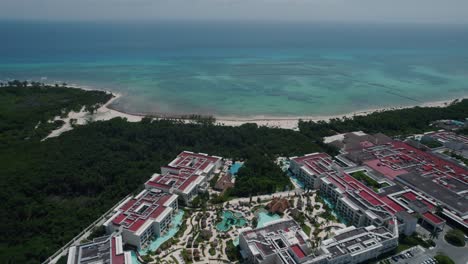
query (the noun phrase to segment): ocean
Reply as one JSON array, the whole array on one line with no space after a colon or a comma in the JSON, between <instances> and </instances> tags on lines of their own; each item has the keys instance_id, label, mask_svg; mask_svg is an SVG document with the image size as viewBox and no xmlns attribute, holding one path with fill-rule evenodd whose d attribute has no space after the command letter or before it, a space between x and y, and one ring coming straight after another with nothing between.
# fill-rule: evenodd
<instances>
[{"instance_id":1,"label":"ocean","mask_svg":"<svg viewBox=\"0 0 468 264\"><path fill-rule=\"evenodd\" d=\"M276 117L315 116L345 114L360 110L398 106L416 105L425 102L449 99L468 95L468 26L454 25L356 24L310 23L185 21L131 22L36 22L0 21L0 80L16 79L66 83L118 92L124 95L112 105L118 110L133 113L174 114L199 114L247 118L259 116Z\"/></svg>"}]
</instances>

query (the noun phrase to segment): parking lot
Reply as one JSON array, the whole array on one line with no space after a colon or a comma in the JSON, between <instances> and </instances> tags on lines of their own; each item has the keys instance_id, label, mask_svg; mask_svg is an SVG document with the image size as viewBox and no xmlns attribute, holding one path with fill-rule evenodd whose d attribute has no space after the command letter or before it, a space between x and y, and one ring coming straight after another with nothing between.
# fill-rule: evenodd
<instances>
[{"instance_id":1,"label":"parking lot","mask_svg":"<svg viewBox=\"0 0 468 264\"><path fill-rule=\"evenodd\" d=\"M388 260L383 263L402 264L434 264L436 263L435 259L434 259L426 254L426 250L422 247L421 246L417 246L406 250L398 254L387 259Z\"/></svg>"}]
</instances>

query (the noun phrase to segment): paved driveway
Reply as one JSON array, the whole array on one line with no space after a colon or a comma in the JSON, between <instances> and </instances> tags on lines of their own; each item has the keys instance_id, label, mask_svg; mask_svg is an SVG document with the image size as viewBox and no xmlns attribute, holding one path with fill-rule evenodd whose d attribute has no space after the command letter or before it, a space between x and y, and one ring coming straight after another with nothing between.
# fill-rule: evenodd
<instances>
[{"instance_id":1,"label":"paved driveway","mask_svg":"<svg viewBox=\"0 0 468 264\"><path fill-rule=\"evenodd\" d=\"M441 252L453 259L457 264L467 264L468 262L468 250L467 246L463 247L456 247L451 245L445 241L444 237L447 231L451 229L447 224L444 229L438 236L434 241L436 242L436 247L432 249L430 249L426 251L428 255L433 256L437 254L439 252Z\"/></svg>"}]
</instances>

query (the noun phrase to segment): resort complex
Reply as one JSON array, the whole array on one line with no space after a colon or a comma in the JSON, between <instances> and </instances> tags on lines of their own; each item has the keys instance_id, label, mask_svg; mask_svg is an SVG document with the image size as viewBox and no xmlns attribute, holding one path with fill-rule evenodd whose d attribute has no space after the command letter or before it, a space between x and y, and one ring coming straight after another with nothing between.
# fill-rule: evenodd
<instances>
[{"instance_id":1,"label":"resort complex","mask_svg":"<svg viewBox=\"0 0 468 264\"><path fill-rule=\"evenodd\" d=\"M334 204L337 211L347 222L355 226L367 226L372 225L383 226L394 226L393 216L397 218L399 228L401 232L407 235L411 234L415 230L417 220L415 214L422 214L423 218L435 228L440 228L446 222L434 214L436 207L432 201L408 189L404 189L390 183L385 182L388 187L381 190L375 189L371 186L367 186L352 176L355 172L362 172L366 177L370 177L371 169L366 167L353 167L349 172L354 171L354 173L347 173L346 169L333 162L331 157L323 153L316 153L297 158L298 157L291 158L291 168L298 172L298 178L309 184L306 186L320 191L322 195L330 200ZM303 164L298 171L298 164Z\"/></svg>"},{"instance_id":2,"label":"resort complex","mask_svg":"<svg viewBox=\"0 0 468 264\"><path fill-rule=\"evenodd\" d=\"M104 223L106 230L110 233L117 231L121 231L124 242L136 247L140 249L151 239L156 236L160 236L168 227L174 215L178 208L177 195L165 193L159 190L144 190L135 197L127 200L117 207L115 214Z\"/></svg>"},{"instance_id":3,"label":"resort complex","mask_svg":"<svg viewBox=\"0 0 468 264\"><path fill-rule=\"evenodd\" d=\"M453 132L437 131L400 140L381 134L369 135L362 132L356 132L332 136L324 139L325 143L339 148L339 154L333 157L326 153L313 153L298 157L278 158L277 163L290 178L294 188L270 194L214 201L235 184L237 171L243 166L243 162L186 151L181 153L158 173L152 175L138 195L129 197L114 207L111 214L103 223L107 235L68 249L68 263L173 263L241 262L259 264L315 264L364 263L382 260L398 251L400 241L406 237L415 237L422 243L430 244L427 238L421 238L421 231L427 235L442 232L448 224L466 230L468 223L468 205L466 201L468 170L457 157L449 154L463 155L468 141ZM436 140L440 145L429 147L423 143Z\"/></svg>"},{"instance_id":4,"label":"resort complex","mask_svg":"<svg viewBox=\"0 0 468 264\"><path fill-rule=\"evenodd\" d=\"M85 243L78 246L73 246L69 248L68 255L67 264L92 264L101 263L124 264L132 264L131 253L128 251L123 251L123 243L121 235L112 234L112 235L105 236L97 238L90 242Z\"/></svg>"},{"instance_id":5,"label":"resort complex","mask_svg":"<svg viewBox=\"0 0 468 264\"><path fill-rule=\"evenodd\" d=\"M310 264L319 263L327 264L348 263L352 264L359 263L374 259L383 254L394 250L398 244L398 231L396 227L392 230L389 230L384 227L378 227L372 226L357 228L352 226L336 231L332 238L323 241L320 247L314 249L311 245L308 237L294 220L280 220L270 223L264 227L252 230L242 230L240 236L240 243L241 253L248 263L264 264L269 263L287 264L298 263Z\"/></svg>"},{"instance_id":6,"label":"resort complex","mask_svg":"<svg viewBox=\"0 0 468 264\"><path fill-rule=\"evenodd\" d=\"M161 174L154 174L145 184L145 188L150 189L155 188L167 192L177 194L184 204L189 204L192 199L201 191L207 191L207 181L222 164L222 158L220 157L209 156L205 154L194 153L185 151L180 154L170 163L166 166L161 167Z\"/></svg>"}]
</instances>

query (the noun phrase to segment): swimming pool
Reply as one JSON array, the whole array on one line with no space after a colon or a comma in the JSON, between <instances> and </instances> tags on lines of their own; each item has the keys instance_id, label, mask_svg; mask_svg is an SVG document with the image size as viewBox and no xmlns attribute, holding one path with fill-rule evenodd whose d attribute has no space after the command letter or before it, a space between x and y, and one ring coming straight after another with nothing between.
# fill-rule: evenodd
<instances>
[{"instance_id":1,"label":"swimming pool","mask_svg":"<svg viewBox=\"0 0 468 264\"><path fill-rule=\"evenodd\" d=\"M230 174L232 175L236 175L239 169L243 166L243 162L234 162L236 163L232 164L230 169L229 170Z\"/></svg>"},{"instance_id":2,"label":"swimming pool","mask_svg":"<svg viewBox=\"0 0 468 264\"><path fill-rule=\"evenodd\" d=\"M141 264L138 260L136 253L133 251L131 251L131 253L132 263L130 264Z\"/></svg>"},{"instance_id":3,"label":"swimming pool","mask_svg":"<svg viewBox=\"0 0 468 264\"><path fill-rule=\"evenodd\" d=\"M277 220L281 219L281 216L277 214L270 214L266 211L263 211L263 210L259 212L258 211L257 218L258 219L256 228L264 227L267 223Z\"/></svg>"},{"instance_id":4,"label":"swimming pool","mask_svg":"<svg viewBox=\"0 0 468 264\"><path fill-rule=\"evenodd\" d=\"M334 204L331 203L327 198L323 197L322 198L323 200L328 206L331 210L331 214L336 217L337 220L342 223L346 225L348 225L347 221L337 213L334 209L335 208Z\"/></svg>"},{"instance_id":5,"label":"swimming pool","mask_svg":"<svg viewBox=\"0 0 468 264\"><path fill-rule=\"evenodd\" d=\"M304 189L304 185L305 186L303 182L302 183L299 179L298 180L296 176L292 176L292 174L290 177L292 181L293 181L299 186L303 189Z\"/></svg>"},{"instance_id":6,"label":"swimming pool","mask_svg":"<svg viewBox=\"0 0 468 264\"><path fill-rule=\"evenodd\" d=\"M223 211L223 214L222 221L216 224L217 231L218 230L224 232L228 231L231 227L231 226L235 226L240 227L244 226L247 224L247 220L243 217L241 213L235 212L237 213L233 213L232 211Z\"/></svg>"},{"instance_id":7,"label":"swimming pool","mask_svg":"<svg viewBox=\"0 0 468 264\"><path fill-rule=\"evenodd\" d=\"M151 242L151 244L147 248L140 250L139 249L139 254L142 255L146 255L148 250L154 251L159 248L162 244L174 236L180 228L180 224L182 223L184 211L180 210L179 211L174 217L171 223L172 225L163 236L159 237Z\"/></svg>"}]
</instances>

